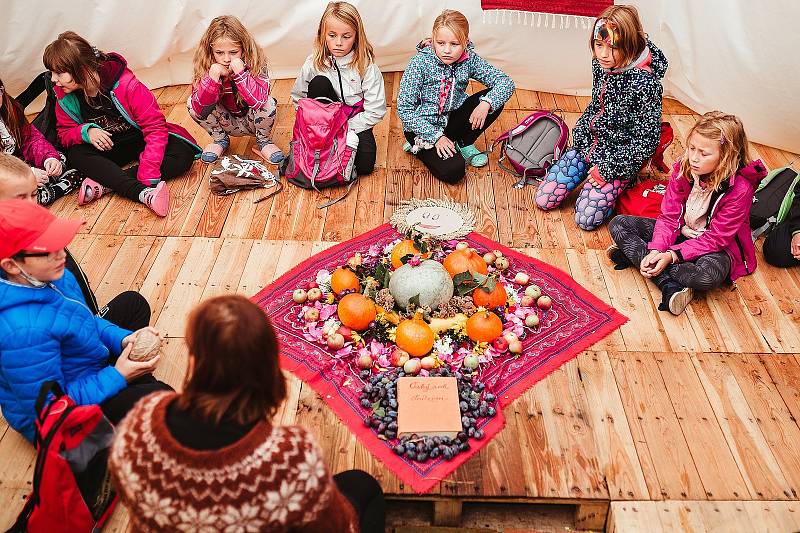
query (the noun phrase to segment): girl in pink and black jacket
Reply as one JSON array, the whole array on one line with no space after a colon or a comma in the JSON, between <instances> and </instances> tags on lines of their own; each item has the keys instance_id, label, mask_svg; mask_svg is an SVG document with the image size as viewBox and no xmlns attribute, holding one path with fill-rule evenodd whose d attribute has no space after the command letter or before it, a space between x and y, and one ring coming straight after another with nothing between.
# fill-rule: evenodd
<instances>
[{"instance_id":1,"label":"girl in pink and black jacket","mask_svg":"<svg viewBox=\"0 0 800 533\"><path fill-rule=\"evenodd\" d=\"M760 160L753 162L750 157L747 138L739 117L715 111L704 114L690 131L687 140L687 150L681 162L675 164L662 205L662 214L656 219L621 215L612 219L609 228L615 243L608 250L609 257L621 268L632 264L639 267L642 275L653 280L662 291L662 301L659 310L668 310L678 316L691 301L693 290L709 290L753 272L756 267L756 257L749 224L749 212L755 189L767 173Z\"/></svg>"},{"instance_id":2,"label":"girl in pink and black jacket","mask_svg":"<svg viewBox=\"0 0 800 533\"><path fill-rule=\"evenodd\" d=\"M189 133L178 125L167 123L153 94L139 81L128 67L124 58L117 54L100 52L75 32L64 32L44 50L43 63L51 73L57 97L56 116L59 139L67 151L67 158L71 165L87 177L79 188L78 203L83 205L97 199L110 189L132 200L143 203L159 216L166 216L169 208L169 193L162 179L172 178L188 170L200 150ZM123 170L130 163L139 163Z\"/></svg>"},{"instance_id":3,"label":"girl in pink and black jacket","mask_svg":"<svg viewBox=\"0 0 800 533\"><path fill-rule=\"evenodd\" d=\"M220 16L213 20L202 37L194 56L194 77L192 93L188 102L189 114L211 135L212 141L203 151L201 158L206 163L214 162L230 145L229 137L254 135L257 143L256 153L275 165L284 159L284 155L272 140L271 136L276 114L276 101L270 94L270 81L268 75L266 57L253 37L235 16Z\"/></svg>"}]
</instances>

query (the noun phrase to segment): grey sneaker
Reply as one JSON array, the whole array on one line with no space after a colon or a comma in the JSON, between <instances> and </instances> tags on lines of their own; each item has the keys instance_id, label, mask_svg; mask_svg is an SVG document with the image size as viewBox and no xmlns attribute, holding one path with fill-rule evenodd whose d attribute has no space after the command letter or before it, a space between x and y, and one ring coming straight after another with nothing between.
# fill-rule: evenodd
<instances>
[{"instance_id":1,"label":"grey sneaker","mask_svg":"<svg viewBox=\"0 0 800 533\"><path fill-rule=\"evenodd\" d=\"M681 290L677 291L670 296L668 304L669 311L675 316L682 314L693 298L693 289L686 287Z\"/></svg>"}]
</instances>

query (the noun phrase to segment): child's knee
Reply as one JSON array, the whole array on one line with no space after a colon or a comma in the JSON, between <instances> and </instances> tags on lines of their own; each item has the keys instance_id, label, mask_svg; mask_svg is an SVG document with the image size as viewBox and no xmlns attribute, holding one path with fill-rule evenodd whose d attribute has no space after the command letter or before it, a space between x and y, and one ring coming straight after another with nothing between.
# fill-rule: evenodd
<instances>
[{"instance_id":1,"label":"child's knee","mask_svg":"<svg viewBox=\"0 0 800 533\"><path fill-rule=\"evenodd\" d=\"M578 227L586 231L591 231L596 229L601 226L611 212L609 209L601 209L591 205L586 205L580 206L576 203L575 220Z\"/></svg>"}]
</instances>

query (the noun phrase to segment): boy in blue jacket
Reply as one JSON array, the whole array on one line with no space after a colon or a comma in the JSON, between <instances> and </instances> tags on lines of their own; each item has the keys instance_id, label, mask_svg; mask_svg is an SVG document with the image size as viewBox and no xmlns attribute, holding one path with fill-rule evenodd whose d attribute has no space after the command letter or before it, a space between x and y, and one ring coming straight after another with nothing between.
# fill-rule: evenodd
<instances>
[{"instance_id":1,"label":"boy in blue jacket","mask_svg":"<svg viewBox=\"0 0 800 533\"><path fill-rule=\"evenodd\" d=\"M117 423L139 398L157 390L170 389L167 385L156 380L151 373L158 364L159 356L145 363L128 359L136 334L93 314L87 306L74 276L65 270L66 248L84 221L59 219L40 206L24 200L0 201L0 408L9 425L33 441L36 415L34 405L41 383L55 379L77 404L100 404L111 423ZM147 324L135 324L135 315L131 314L130 321L121 316L120 323L138 330Z\"/></svg>"}]
</instances>

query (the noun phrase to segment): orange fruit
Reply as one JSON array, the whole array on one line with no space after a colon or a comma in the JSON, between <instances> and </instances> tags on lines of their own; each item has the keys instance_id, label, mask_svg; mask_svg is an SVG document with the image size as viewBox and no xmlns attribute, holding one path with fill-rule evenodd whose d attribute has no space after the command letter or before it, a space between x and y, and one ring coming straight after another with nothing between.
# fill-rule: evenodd
<instances>
[{"instance_id":1,"label":"orange fruit","mask_svg":"<svg viewBox=\"0 0 800 533\"><path fill-rule=\"evenodd\" d=\"M456 250L450 253L443 261L443 265L452 278L463 272L470 271L486 275L488 271L487 265L482 256L476 253L471 249L466 249Z\"/></svg>"},{"instance_id":2,"label":"orange fruit","mask_svg":"<svg viewBox=\"0 0 800 533\"><path fill-rule=\"evenodd\" d=\"M401 260L403 257L410 254L415 255L420 255L425 258L429 254L421 254L421 251L416 246L412 239L405 239L396 244L392 250L391 257L391 261L392 265L395 269L400 267L403 264Z\"/></svg>"},{"instance_id":3,"label":"orange fruit","mask_svg":"<svg viewBox=\"0 0 800 533\"><path fill-rule=\"evenodd\" d=\"M373 301L362 294L358 293L351 293L344 296L340 301L337 308L338 317L342 324L352 329L359 331L366 330L371 322L376 318L376 307Z\"/></svg>"},{"instance_id":4,"label":"orange fruit","mask_svg":"<svg viewBox=\"0 0 800 533\"><path fill-rule=\"evenodd\" d=\"M479 307L490 308L505 306L508 297L505 289L501 283L497 282L494 289L490 292L487 292L480 287L476 288L473 292L472 295L475 305Z\"/></svg>"},{"instance_id":5,"label":"orange fruit","mask_svg":"<svg viewBox=\"0 0 800 533\"><path fill-rule=\"evenodd\" d=\"M417 315L414 319L403 320L396 328L396 344L400 349L404 350L414 357L421 357L430 353L434 343L434 333L428 324Z\"/></svg>"},{"instance_id":6,"label":"orange fruit","mask_svg":"<svg viewBox=\"0 0 800 533\"><path fill-rule=\"evenodd\" d=\"M333 271L331 275L330 282L331 288L336 295L340 295L344 291L350 289L359 292L360 290L360 283L355 273L351 269L340 267Z\"/></svg>"},{"instance_id":7,"label":"orange fruit","mask_svg":"<svg viewBox=\"0 0 800 533\"><path fill-rule=\"evenodd\" d=\"M467 320L466 327L467 334L469 338L476 342L491 342L502 334L502 322L496 314L486 311L481 311L473 315Z\"/></svg>"}]
</instances>

